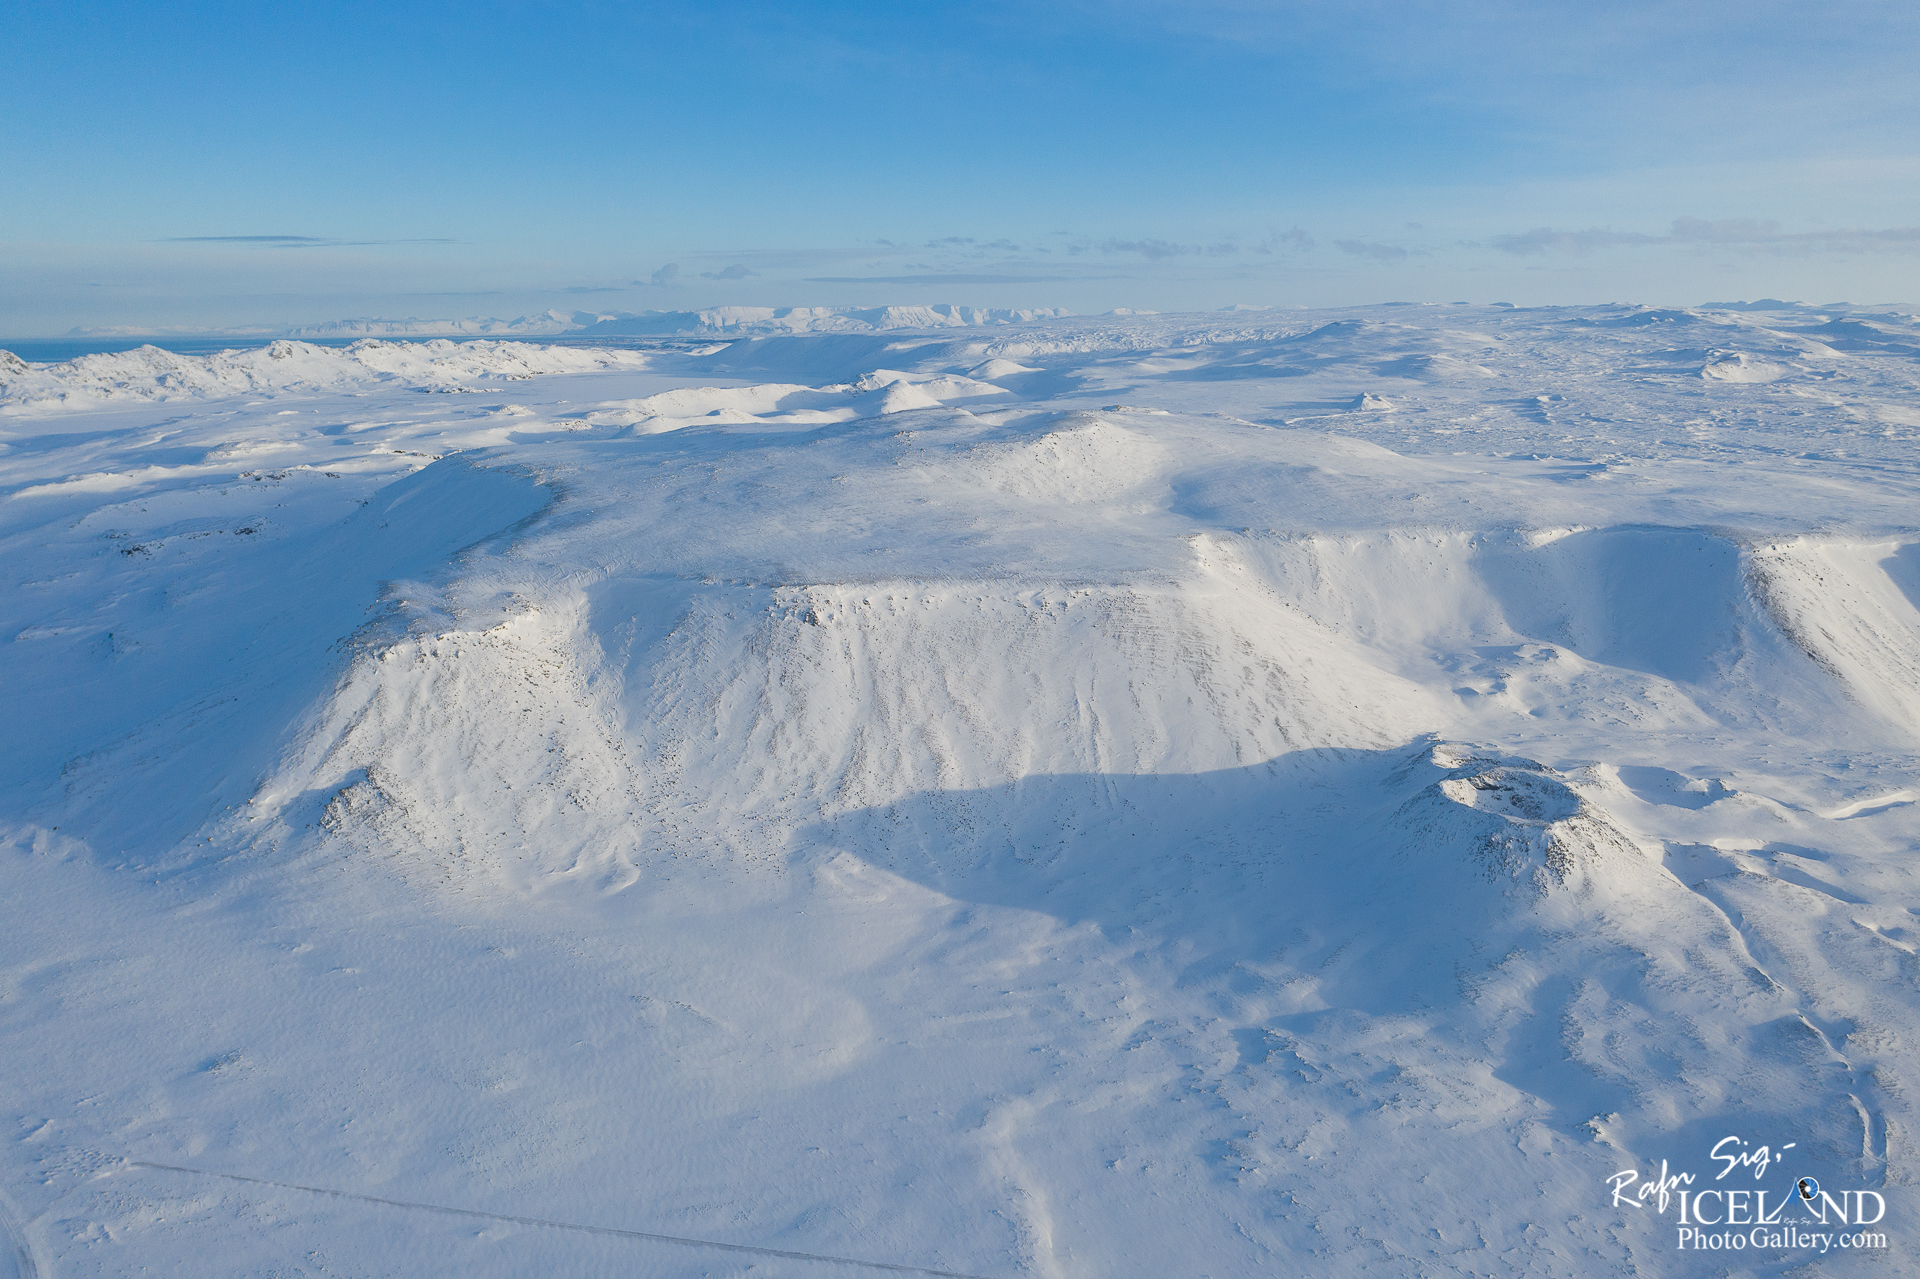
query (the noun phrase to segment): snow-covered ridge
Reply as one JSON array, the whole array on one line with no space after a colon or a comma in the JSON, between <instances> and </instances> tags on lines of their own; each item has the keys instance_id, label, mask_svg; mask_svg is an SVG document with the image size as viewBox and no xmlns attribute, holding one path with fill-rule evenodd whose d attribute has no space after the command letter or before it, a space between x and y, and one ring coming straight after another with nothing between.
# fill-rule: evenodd
<instances>
[{"instance_id":1,"label":"snow-covered ridge","mask_svg":"<svg viewBox=\"0 0 1920 1279\"><path fill-rule=\"evenodd\" d=\"M13 411L46 406L82 407L100 401L202 399L283 392L333 392L378 386L454 390L526 379L545 374L645 367L646 356L635 352L542 346L511 342L471 341L384 342L367 338L342 349L280 339L262 347L198 356L175 354L149 345L121 353L87 355L58 365L30 365L11 356L0 358L0 408Z\"/></svg>"}]
</instances>

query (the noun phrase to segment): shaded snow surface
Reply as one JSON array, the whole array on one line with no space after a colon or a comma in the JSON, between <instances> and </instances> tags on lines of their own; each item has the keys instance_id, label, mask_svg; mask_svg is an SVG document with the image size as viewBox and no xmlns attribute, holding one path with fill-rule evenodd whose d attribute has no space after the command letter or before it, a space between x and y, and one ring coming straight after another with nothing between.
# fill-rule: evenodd
<instances>
[{"instance_id":1,"label":"shaded snow surface","mask_svg":"<svg viewBox=\"0 0 1920 1279\"><path fill-rule=\"evenodd\" d=\"M146 351L0 370L3 626L0 1220L17 1269L38 1275L810 1275L882 1273L798 1254L984 1276L1846 1274L1912 1266L1919 1041L1920 335L1901 313L1393 307L1344 312L1050 319L983 330L775 335L663 354L493 343L273 347L202 359ZM1802 1175L1853 1207L1885 1201L1881 1246L1681 1251L1676 1206L1614 1196L1608 1178L1663 1163L1699 1189L1766 1191L1773 1214ZM1717 1181L1723 1138L1768 1155Z\"/></svg>"}]
</instances>

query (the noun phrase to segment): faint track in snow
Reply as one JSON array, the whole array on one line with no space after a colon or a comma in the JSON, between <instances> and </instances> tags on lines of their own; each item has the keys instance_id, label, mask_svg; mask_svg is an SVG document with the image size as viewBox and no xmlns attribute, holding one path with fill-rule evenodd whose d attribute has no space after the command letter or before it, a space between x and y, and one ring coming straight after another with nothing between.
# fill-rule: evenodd
<instances>
[{"instance_id":1,"label":"faint track in snow","mask_svg":"<svg viewBox=\"0 0 1920 1279\"><path fill-rule=\"evenodd\" d=\"M15 1215L11 1202L4 1195L0 1195L0 1238L4 1238L6 1247L0 1255L11 1267L18 1279L39 1279L40 1273L23 1225Z\"/></svg>"},{"instance_id":2,"label":"faint track in snow","mask_svg":"<svg viewBox=\"0 0 1920 1279\"><path fill-rule=\"evenodd\" d=\"M1848 1087L1845 1095L1860 1126L1861 1164L1885 1177L1888 1169L1888 1117L1884 1105L1870 1108L1862 1096L1871 1094L1872 1073L1861 1069L1844 1047L1849 1035L1828 1016L1822 1016L1805 990L1798 984L1782 984L1761 961L1761 953L1779 950L1762 936L1745 911L1712 883L1714 876L1688 886L1695 895L1712 906L1739 940L1741 950L1755 973L1792 997L1800 1024L1846 1072ZM1743 866L1736 873L1792 885L1845 902L1865 904L1805 876L1789 878L1770 866L1763 871ZM1874 1136L1876 1122L1881 1136L1876 1150Z\"/></svg>"},{"instance_id":3,"label":"faint track in snow","mask_svg":"<svg viewBox=\"0 0 1920 1279\"><path fill-rule=\"evenodd\" d=\"M255 1185L261 1185L386 1206L604 1236L720 1250L737 1253L846 1266L896 1273L935 1276L939 1279L985 1279L989 1277L914 1266L666 1235L611 1227L564 1222L395 1199L147 1161L128 1161L125 1166L190 1174ZM22 1252L27 1267L22 1276L36 1276L30 1256Z\"/></svg>"}]
</instances>

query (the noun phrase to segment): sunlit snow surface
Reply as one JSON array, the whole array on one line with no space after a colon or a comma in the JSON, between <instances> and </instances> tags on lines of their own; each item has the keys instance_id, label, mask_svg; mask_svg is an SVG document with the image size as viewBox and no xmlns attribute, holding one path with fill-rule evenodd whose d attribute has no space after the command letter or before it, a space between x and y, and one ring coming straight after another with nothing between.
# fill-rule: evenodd
<instances>
[{"instance_id":1,"label":"sunlit snow surface","mask_svg":"<svg viewBox=\"0 0 1920 1279\"><path fill-rule=\"evenodd\" d=\"M1920 1066L1920 327L1899 312L1408 308L1057 320L985 330L792 335L648 352L485 343L272 348L200 359L148 351L0 371L5 802L0 812L0 1219L25 1274L214 1276L851 1275L861 1267L566 1228L587 1226L985 1276L1848 1273L1912 1265ZM1662 1163L1706 1186L1788 1192L1797 1176L1885 1198L1884 1250L1680 1252L1673 1209L1615 1203L1607 1178ZM1709 1150L1727 1135L1788 1157L1718 1182Z\"/></svg>"}]
</instances>

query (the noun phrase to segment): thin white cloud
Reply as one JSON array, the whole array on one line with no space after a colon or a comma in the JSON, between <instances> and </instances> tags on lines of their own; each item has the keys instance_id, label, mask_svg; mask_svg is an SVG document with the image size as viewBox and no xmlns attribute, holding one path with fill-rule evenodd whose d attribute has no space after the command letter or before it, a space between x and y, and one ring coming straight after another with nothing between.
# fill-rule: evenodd
<instances>
[{"instance_id":1,"label":"thin white cloud","mask_svg":"<svg viewBox=\"0 0 1920 1279\"><path fill-rule=\"evenodd\" d=\"M1398 261L1409 257L1409 251L1399 246L1372 242L1347 239L1334 242L1336 248L1349 255L1379 261Z\"/></svg>"},{"instance_id":2,"label":"thin white cloud","mask_svg":"<svg viewBox=\"0 0 1920 1279\"><path fill-rule=\"evenodd\" d=\"M994 275L987 274L936 273L930 274L890 276L826 277L807 277L807 283L858 284L957 285L1020 284L1071 281L1082 277Z\"/></svg>"},{"instance_id":3,"label":"thin white cloud","mask_svg":"<svg viewBox=\"0 0 1920 1279\"><path fill-rule=\"evenodd\" d=\"M1137 254L1153 261L1180 256L1232 256L1241 251L1237 244L1230 242L1218 242L1211 244L1185 244L1159 239L1150 238L1135 240L1109 239L1098 243L1096 247L1107 254L1122 253Z\"/></svg>"},{"instance_id":4,"label":"thin white cloud","mask_svg":"<svg viewBox=\"0 0 1920 1279\"><path fill-rule=\"evenodd\" d=\"M1798 254L1818 252L1920 252L1920 226L1873 229L1848 228L1805 232L1784 232L1777 222L1751 219L1707 220L1688 217L1675 220L1665 235L1598 228L1563 230L1547 227L1493 237L1491 247L1512 255L1558 252L1581 254L1597 249L1687 245L1737 246L1767 252Z\"/></svg>"}]
</instances>

